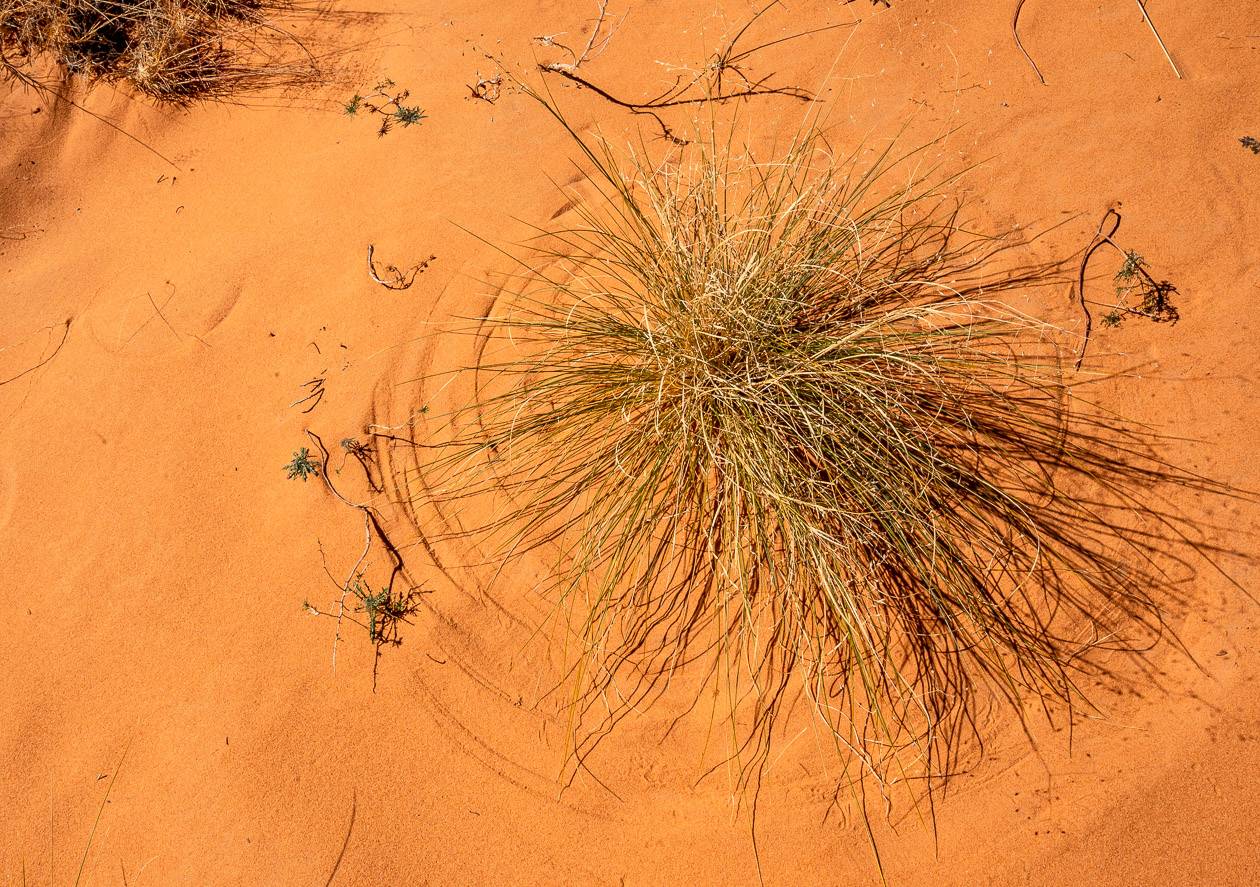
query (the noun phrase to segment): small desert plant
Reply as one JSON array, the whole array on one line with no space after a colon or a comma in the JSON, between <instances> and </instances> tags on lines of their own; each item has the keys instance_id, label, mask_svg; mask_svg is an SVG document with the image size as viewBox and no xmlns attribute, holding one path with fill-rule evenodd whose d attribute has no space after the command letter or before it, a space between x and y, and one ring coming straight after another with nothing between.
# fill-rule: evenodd
<instances>
[{"instance_id":1,"label":"small desert plant","mask_svg":"<svg viewBox=\"0 0 1260 887\"><path fill-rule=\"evenodd\" d=\"M64 74L95 82L122 82L159 101L180 105L203 99L225 99L245 92L299 86L319 79L318 64L280 22L316 13L295 0L0 0L0 67L11 77L37 85L36 73L43 60L56 64Z\"/></svg>"},{"instance_id":2,"label":"small desert plant","mask_svg":"<svg viewBox=\"0 0 1260 887\"><path fill-rule=\"evenodd\" d=\"M391 79L386 78L374 86L372 91L366 95L355 94L342 106L346 116L354 117L363 112L379 116L381 120L377 136L385 136L396 123L406 128L416 124L427 117L421 107L404 104L410 94L409 90L399 90Z\"/></svg>"},{"instance_id":3,"label":"small desert plant","mask_svg":"<svg viewBox=\"0 0 1260 887\"><path fill-rule=\"evenodd\" d=\"M405 593L391 590L388 586L374 591L358 576L351 584L350 591L359 602L359 611L365 614L370 641L376 644L399 644L398 625L406 621L417 612L419 591L412 589Z\"/></svg>"},{"instance_id":4,"label":"small desert plant","mask_svg":"<svg viewBox=\"0 0 1260 887\"><path fill-rule=\"evenodd\" d=\"M1127 316L1140 316L1157 323L1176 323L1180 317L1178 310L1171 300L1177 289L1169 280L1157 281L1149 274L1144 257L1131 250L1126 250L1123 264L1115 275L1117 303L1102 318L1104 325L1111 327L1119 326ZM1131 297L1136 294L1137 305L1130 305Z\"/></svg>"},{"instance_id":5,"label":"small desert plant","mask_svg":"<svg viewBox=\"0 0 1260 887\"><path fill-rule=\"evenodd\" d=\"M299 450L294 452L292 460L284 466L287 472L288 479L300 479L305 482L309 476L319 476L320 464L318 460L312 460L308 447L303 447Z\"/></svg>"},{"instance_id":6,"label":"small desert plant","mask_svg":"<svg viewBox=\"0 0 1260 887\"><path fill-rule=\"evenodd\" d=\"M1249 150L1254 154L1260 155L1260 139L1250 136L1243 136L1239 140L1243 147Z\"/></svg>"},{"instance_id":7,"label":"small desert plant","mask_svg":"<svg viewBox=\"0 0 1260 887\"><path fill-rule=\"evenodd\" d=\"M503 503L496 519L478 528L508 556L544 552L556 570L550 590L579 642L572 673L573 770L610 728L688 670L729 706L731 754L754 784L784 713L802 697L833 738L854 780L954 772L982 690L1019 707L1026 698L1073 703L1091 645L1119 648L1160 631L1159 603L1168 582L1156 563L1187 531L1144 498L1160 482L1218 491L1219 487L1168 467L1149 450L1149 436L1093 408L1064 386L1049 328L999 301L1002 293L1045 284L1052 267L1011 268L1008 243L967 232L952 204L888 150L868 163L834 155L819 134L802 135L775 162L759 163L714 136L659 163L575 136L599 196L580 204L575 226L542 237L524 262L522 293L486 317L476 403L451 418L462 432L434 464L430 503L444 510L483 494Z\"/></svg>"},{"instance_id":8,"label":"small desert plant","mask_svg":"<svg viewBox=\"0 0 1260 887\"><path fill-rule=\"evenodd\" d=\"M313 615L339 619L347 619L361 626L368 632L369 640L379 649L383 646L398 646L402 643L398 628L403 624L407 624L418 611L422 589L410 588L406 591L395 590L387 585L374 590L362 573L356 573L343 588L343 603L346 596L356 600L354 612L363 614L367 621L363 622L346 613L343 605L335 612L324 611L307 601L303 601L303 609Z\"/></svg>"}]
</instances>

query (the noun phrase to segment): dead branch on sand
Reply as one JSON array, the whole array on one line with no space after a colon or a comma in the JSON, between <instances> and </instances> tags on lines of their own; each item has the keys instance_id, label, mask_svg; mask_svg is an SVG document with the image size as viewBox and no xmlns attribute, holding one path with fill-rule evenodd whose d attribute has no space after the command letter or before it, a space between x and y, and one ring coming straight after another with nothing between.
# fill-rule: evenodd
<instances>
[{"instance_id":1,"label":"dead branch on sand","mask_svg":"<svg viewBox=\"0 0 1260 887\"><path fill-rule=\"evenodd\" d=\"M312 400L311 405L302 411L303 414L307 414L314 410L323 399L325 392L324 385L325 381L325 377L318 377L303 383L302 387L308 390L308 394L304 397L290 404L290 408L294 407Z\"/></svg>"},{"instance_id":2,"label":"dead branch on sand","mask_svg":"<svg viewBox=\"0 0 1260 887\"><path fill-rule=\"evenodd\" d=\"M853 26L849 23L823 26L762 43L736 53L736 46L757 20L777 4L776 0L755 13L735 34L719 52L715 53L699 72L686 81L681 75L670 88L657 97L639 102L618 97L578 73L576 69L589 56L586 50L580 56L550 38L546 44L566 49L574 59L573 63L550 62L538 64L540 72L558 75L598 95L605 100L636 114L651 116L660 128L662 136L677 145L685 145L687 141L676 135L658 112L662 110L680 107L719 103L761 96L782 96L808 102L814 98L812 93L797 87L767 85L774 72L753 81L745 73L740 64L756 53L768 47L839 27ZM732 90L728 89L722 80L728 71L742 80L742 87ZM588 47L592 44L602 22L604 6L601 4L601 16ZM601 52L611 35L611 31L600 45Z\"/></svg>"},{"instance_id":3,"label":"dead branch on sand","mask_svg":"<svg viewBox=\"0 0 1260 887\"><path fill-rule=\"evenodd\" d=\"M308 429L304 432L321 453L320 474L329 492L342 503L364 513L365 547L344 583L339 583L324 564L325 571L341 591L337 613L325 612L307 602L304 608L312 614L336 619L338 627L333 646L333 664L335 669L337 643L340 637L340 626L346 618L367 629L374 647L373 688L375 692L381 649L385 645L397 646L402 643L397 631L400 624L411 624L410 619L419 609L419 598L424 592L414 584L405 591L394 591L399 575L405 576L405 565L402 555L385 530L378 510L371 504L354 502L345 497L337 488L328 469L331 456L319 435ZM375 539L386 551L393 565L387 582L376 593L364 582L362 568ZM346 600L352 594L358 598L368 619L366 624L345 613Z\"/></svg>"}]
</instances>

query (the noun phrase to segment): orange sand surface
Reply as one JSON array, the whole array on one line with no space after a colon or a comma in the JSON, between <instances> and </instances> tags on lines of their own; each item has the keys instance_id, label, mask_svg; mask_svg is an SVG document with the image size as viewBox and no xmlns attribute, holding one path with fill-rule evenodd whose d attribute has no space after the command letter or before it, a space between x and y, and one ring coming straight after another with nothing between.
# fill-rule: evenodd
<instances>
[{"instance_id":1,"label":"orange sand surface","mask_svg":"<svg viewBox=\"0 0 1260 887\"><path fill-rule=\"evenodd\" d=\"M363 519L316 484L286 481L282 467L313 429L329 444L405 415L436 392L422 377L463 363L469 342L435 332L434 322L479 314L512 263L499 251L563 212L575 154L567 136L528 98L507 88L495 104L471 98L468 85L499 70L487 54L540 83L535 61L562 58L534 37L582 43L595 3L380 0L368 17L316 31L324 46L344 49L339 83L294 99L163 111L102 87L84 101L152 150L77 109L13 88L0 102L0 380L0 435L0 884L73 884L102 799L118 768L80 879L83 884L206 885L757 884L749 820L721 772L697 784L705 737L700 726L660 740L665 711L629 719L566 792L558 791L565 724L529 704L554 674L545 647L524 640L545 611L525 573L499 580L493 599L461 578L460 551L426 553L419 528L380 499L427 604L375 666L367 638L347 631L331 668L332 623L302 610L337 598L320 556L341 576L363 548ZM1260 133L1260 3L1148 0L1147 7L1185 79L1177 79L1133 1L1028 0L1018 30L1048 81L1042 86L1012 41L1009 2L791 0L757 20L754 43L836 23L855 23L770 47L748 62L748 74L817 91L836 144L939 138L932 159L951 171L977 164L958 184L993 230L1049 231L1028 249L1040 259L1078 254L1109 205L1125 214L1120 236L1180 289L1181 322L1094 331L1093 371L1129 370L1137 379L1098 382L1104 403L1183 440L1167 454L1180 465L1250 490L1260 489L1254 389L1260 368L1260 161L1238 139ZM1184 648L1166 640L1145 659L1153 671L1075 719L1031 720L1035 751L1010 713L992 712L981 764L951 782L931 824L903 806L873 823L889 883L904 885L1260 884L1260 607L1220 575L1202 568L1171 626ZM757 809L757 848L766 885L879 884L866 832L853 810L832 807L834 760L803 738L767 774ZM742 2L629 0L610 10L631 13L584 74L619 96L653 96L722 45L758 7ZM378 139L372 122L340 115L338 102L388 74L429 114L422 124ZM553 94L580 131L653 138L654 123L551 76ZM1216 542L1256 553L1256 509L1241 502L1182 503L1223 530ZM764 142L799 123L801 102L761 96L740 109L740 124ZM384 290L366 274L368 244L383 264L435 259L408 290ZM1067 285L1039 293L1039 314L1081 329ZM1260 588L1256 570L1236 558L1228 569L1244 590ZM323 377L321 401L290 406ZM685 129L690 108L668 118Z\"/></svg>"}]
</instances>

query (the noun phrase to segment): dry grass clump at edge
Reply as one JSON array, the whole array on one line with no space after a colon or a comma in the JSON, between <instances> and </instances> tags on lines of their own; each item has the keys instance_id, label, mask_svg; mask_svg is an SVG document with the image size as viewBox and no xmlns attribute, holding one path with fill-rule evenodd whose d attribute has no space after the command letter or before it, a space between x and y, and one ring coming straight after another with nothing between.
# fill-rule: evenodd
<instances>
[{"instance_id":1,"label":"dry grass clump at edge","mask_svg":"<svg viewBox=\"0 0 1260 887\"><path fill-rule=\"evenodd\" d=\"M1090 650L1135 650L1162 632L1161 604L1196 548L1191 527L1160 505L1160 488L1222 493L1224 487L1172 467L1158 457L1153 436L1088 404L1064 380L1052 329L1004 304L1003 293L1046 284L1052 266L1011 268L1008 242L964 231L957 209L889 150L869 164L834 156L818 133L809 133L772 163L755 163L714 138L658 165L573 135L589 162L597 199L579 205L580 223L542 237L524 271L525 289L483 321L477 402L452 418L464 430L432 467L439 509L487 494L506 504L478 532L497 539L507 557L542 551L556 571L551 589L578 649L570 676L574 768L623 717L654 702L684 669L703 680L697 703L726 724L742 785L756 784L787 709L804 699L844 760L849 785L926 776L928 783L957 771L984 697L1005 700L1022 719L1024 703L1079 705L1079 676L1098 668Z\"/></svg>"},{"instance_id":2,"label":"dry grass clump at edge","mask_svg":"<svg viewBox=\"0 0 1260 887\"><path fill-rule=\"evenodd\" d=\"M223 100L242 93L304 85L318 79L317 64L295 36L280 25L288 20L316 14L316 9L291 0L0 0L0 61L9 77L37 85L40 65L53 62L64 74L90 82L124 83L158 101L180 106L202 99Z\"/></svg>"}]
</instances>

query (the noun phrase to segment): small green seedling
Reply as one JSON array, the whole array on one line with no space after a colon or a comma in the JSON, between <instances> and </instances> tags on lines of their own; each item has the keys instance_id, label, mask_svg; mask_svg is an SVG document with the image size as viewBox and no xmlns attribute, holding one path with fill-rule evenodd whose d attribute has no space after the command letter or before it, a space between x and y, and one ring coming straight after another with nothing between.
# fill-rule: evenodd
<instances>
[{"instance_id":1,"label":"small green seedling","mask_svg":"<svg viewBox=\"0 0 1260 887\"><path fill-rule=\"evenodd\" d=\"M287 470L288 479L300 479L305 482L309 476L318 476L320 468L319 461L311 459L309 448L303 447L298 451L294 452L292 460L283 467Z\"/></svg>"},{"instance_id":2,"label":"small green seedling","mask_svg":"<svg viewBox=\"0 0 1260 887\"><path fill-rule=\"evenodd\" d=\"M426 118L424 111L420 107L403 104L409 96L409 90L395 90L396 84L388 77L375 85L372 92L367 95L354 94L342 107L347 116L357 116L360 111L376 114L383 119L378 131L378 136L385 136L396 123L408 128Z\"/></svg>"}]
</instances>

